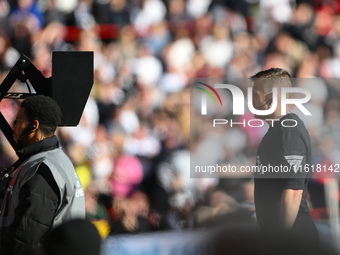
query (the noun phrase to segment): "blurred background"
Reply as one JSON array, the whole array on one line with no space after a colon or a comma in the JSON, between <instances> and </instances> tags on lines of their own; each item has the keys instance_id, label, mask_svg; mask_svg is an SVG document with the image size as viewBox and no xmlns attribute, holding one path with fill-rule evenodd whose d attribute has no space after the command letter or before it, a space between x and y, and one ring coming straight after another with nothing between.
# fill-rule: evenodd
<instances>
[{"instance_id":1,"label":"blurred background","mask_svg":"<svg viewBox=\"0 0 340 255\"><path fill-rule=\"evenodd\" d=\"M207 228L225 222L255 222L252 178L237 178L190 179L190 171L190 78L211 78L232 79L247 78L259 71L273 67L280 67L290 72L295 78L315 78L313 84L303 85L317 92L310 102L318 114L312 123L306 123L313 141L313 163L335 164L340 152L340 86L335 78L340 78L340 1L334 0L124 0L28 0L7 1L0 0L0 81L4 79L21 54L25 54L45 77L51 77L51 59L53 51L94 51L94 86L78 127L58 128L58 136L63 148L72 161L85 189L87 218L96 225L103 239L122 234L150 233L157 231L177 231ZM221 147L224 159L245 158L250 149L256 147L263 134L240 129L234 130L229 129L222 132ZM323 176L312 176L309 197L312 217L319 222L329 219L323 187L327 181ZM1 132L0 143L0 169L6 168L16 160L15 153ZM11 125L16 115L19 102L14 100L2 100L0 110ZM26 91L26 85L19 82L13 86L13 91ZM203 133L197 133L198 141L204 141ZM196 149L203 145L196 141L191 144Z\"/></svg>"}]
</instances>

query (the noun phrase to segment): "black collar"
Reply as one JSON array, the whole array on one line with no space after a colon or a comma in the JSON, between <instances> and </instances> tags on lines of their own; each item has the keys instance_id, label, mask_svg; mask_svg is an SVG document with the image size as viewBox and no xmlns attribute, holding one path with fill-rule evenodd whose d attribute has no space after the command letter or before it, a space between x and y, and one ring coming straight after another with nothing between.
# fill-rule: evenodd
<instances>
[{"instance_id":1,"label":"black collar","mask_svg":"<svg viewBox=\"0 0 340 255\"><path fill-rule=\"evenodd\" d=\"M46 151L52 150L58 148L59 146L60 148L58 139L55 135L44 139L40 141L27 146L21 149L16 151L16 153L20 160L22 162L31 156L41 152Z\"/></svg>"},{"instance_id":2,"label":"black collar","mask_svg":"<svg viewBox=\"0 0 340 255\"><path fill-rule=\"evenodd\" d=\"M284 120L290 118L295 119L296 121L297 117L296 119L297 115L294 113L291 112L287 113L288 114L282 116L274 122L274 124L269 125L269 128L281 127L281 124L280 123Z\"/></svg>"}]
</instances>

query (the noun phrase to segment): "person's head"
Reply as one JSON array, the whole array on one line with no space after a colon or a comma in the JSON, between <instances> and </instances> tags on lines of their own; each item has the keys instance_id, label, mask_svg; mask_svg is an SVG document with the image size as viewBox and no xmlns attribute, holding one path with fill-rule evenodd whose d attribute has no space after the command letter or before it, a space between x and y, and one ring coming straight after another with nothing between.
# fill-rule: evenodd
<instances>
[{"instance_id":1,"label":"person's head","mask_svg":"<svg viewBox=\"0 0 340 255\"><path fill-rule=\"evenodd\" d=\"M277 88L278 93L277 96L277 100L278 104L275 111L269 115L255 115L254 114L255 118L266 119L276 119L282 116L281 111L281 87L292 87L292 83L290 74L287 71L280 68L273 68L261 71L250 77L253 82L254 82L253 87L253 105L255 109L260 110L267 110L271 108L273 100L273 88Z\"/></svg>"},{"instance_id":2,"label":"person's head","mask_svg":"<svg viewBox=\"0 0 340 255\"><path fill-rule=\"evenodd\" d=\"M16 117L13 128L14 134L14 139L17 144L17 149L20 149L36 142L42 140L47 137L53 136L57 127L61 121L61 111L59 107L55 101L51 98L46 96L38 95L27 98L22 102L19 110Z\"/></svg>"},{"instance_id":3,"label":"person's head","mask_svg":"<svg viewBox=\"0 0 340 255\"><path fill-rule=\"evenodd\" d=\"M101 248L102 240L100 235L97 229L94 224L86 220L82 219L73 219L63 223L52 230L47 236L40 250L40 254L45 255L101 255Z\"/></svg>"}]
</instances>

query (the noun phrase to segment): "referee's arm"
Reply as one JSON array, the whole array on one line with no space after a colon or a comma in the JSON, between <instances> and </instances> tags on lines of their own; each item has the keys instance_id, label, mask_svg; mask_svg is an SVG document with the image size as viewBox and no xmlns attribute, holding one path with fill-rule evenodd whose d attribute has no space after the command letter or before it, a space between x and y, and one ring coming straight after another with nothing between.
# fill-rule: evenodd
<instances>
[{"instance_id":1,"label":"referee's arm","mask_svg":"<svg viewBox=\"0 0 340 255\"><path fill-rule=\"evenodd\" d=\"M291 229L295 221L298 214L301 202L304 189L305 178L307 177L307 173L303 171L292 171L290 178L288 178L286 182L281 196L279 220L280 228L287 230ZM282 164L288 166L292 169L296 167L302 166L301 170L306 163L307 148L300 134L294 130L289 130L285 135L283 139L282 156Z\"/></svg>"},{"instance_id":2,"label":"referee's arm","mask_svg":"<svg viewBox=\"0 0 340 255\"><path fill-rule=\"evenodd\" d=\"M280 214L280 227L285 230L287 230L291 229L294 223L298 213L301 201L303 190L301 189L293 190L295 189L284 189L284 190L281 197Z\"/></svg>"}]
</instances>

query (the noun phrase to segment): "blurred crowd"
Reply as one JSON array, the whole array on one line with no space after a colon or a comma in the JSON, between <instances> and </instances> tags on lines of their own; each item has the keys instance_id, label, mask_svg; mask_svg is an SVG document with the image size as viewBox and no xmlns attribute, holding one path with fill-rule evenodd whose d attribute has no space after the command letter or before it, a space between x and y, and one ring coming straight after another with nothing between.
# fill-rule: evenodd
<instances>
[{"instance_id":1,"label":"blurred crowd","mask_svg":"<svg viewBox=\"0 0 340 255\"><path fill-rule=\"evenodd\" d=\"M0 77L4 79L21 54L25 54L45 77L51 77L51 59L53 51L94 51L94 85L79 125L75 127L63 127L58 129L58 136L64 149L70 157L85 189L87 218L96 224L102 236L163 230L177 230L215 225L221 220L228 221L245 220L254 221L253 182L251 178L232 178L190 179L190 148L195 151L204 145L204 129L195 130L194 139L190 141L190 78L218 78L230 80L249 77L260 70L276 67L284 68L297 78L314 78L313 83L299 84L317 92L310 103L318 114L307 126L312 137L314 163L329 164L335 163L340 150L340 101L340 88L336 78L340 78L340 1L334 0L114 0L26 0L8 1L0 0ZM216 160L227 162L232 159L251 158L263 133L240 129L224 129L220 150L224 153ZM16 160L16 155L1 133L0 150L0 169L5 168ZM322 176L316 176L311 187L311 207L325 207L322 195ZM14 100L2 100L0 110L11 125L14 119L18 108L18 102ZM12 90L26 91L26 85L17 81Z\"/></svg>"}]
</instances>

